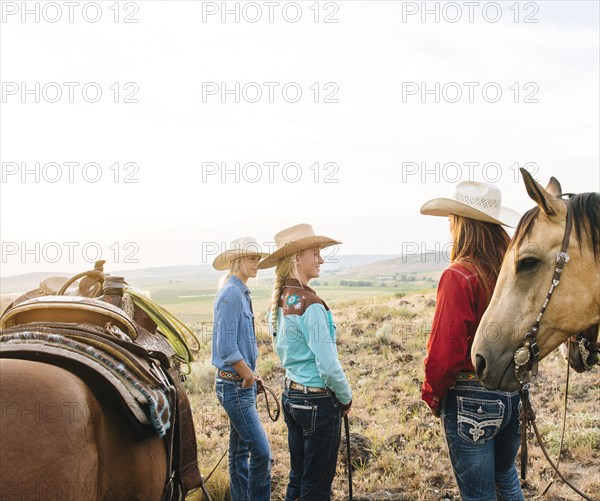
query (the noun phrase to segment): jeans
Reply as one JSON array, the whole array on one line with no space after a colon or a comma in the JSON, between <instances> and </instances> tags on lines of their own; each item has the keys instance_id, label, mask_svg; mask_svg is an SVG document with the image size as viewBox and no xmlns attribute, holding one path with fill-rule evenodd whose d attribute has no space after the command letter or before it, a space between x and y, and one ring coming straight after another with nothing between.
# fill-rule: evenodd
<instances>
[{"instance_id":1,"label":"jeans","mask_svg":"<svg viewBox=\"0 0 600 501\"><path fill-rule=\"evenodd\" d=\"M241 388L241 381L230 381L216 378L216 393L219 401L225 410L230 421L229 458L230 488L232 501L270 501L270 485L271 449L256 408L256 384L248 388Z\"/></svg>"},{"instance_id":2,"label":"jeans","mask_svg":"<svg viewBox=\"0 0 600 501\"><path fill-rule=\"evenodd\" d=\"M519 393L488 390L475 381L459 381L447 394L442 403L441 414L451 462L461 495L463 501L523 501L523 496L515 464L515 459L520 443L520 427L519 414L521 406Z\"/></svg>"},{"instance_id":3,"label":"jeans","mask_svg":"<svg viewBox=\"0 0 600 501\"><path fill-rule=\"evenodd\" d=\"M288 442L291 466L285 500L293 501L302 496L302 501L330 501L332 483L335 476L341 429L341 404L330 390L322 393L305 393L299 390L285 389L282 396L283 415L288 428Z\"/></svg>"}]
</instances>

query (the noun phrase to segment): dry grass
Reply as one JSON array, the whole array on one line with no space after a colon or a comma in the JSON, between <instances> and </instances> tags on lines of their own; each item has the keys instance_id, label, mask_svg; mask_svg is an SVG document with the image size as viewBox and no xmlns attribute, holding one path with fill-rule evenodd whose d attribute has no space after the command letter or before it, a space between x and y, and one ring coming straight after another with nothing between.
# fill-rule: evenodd
<instances>
[{"instance_id":1,"label":"dry grass","mask_svg":"<svg viewBox=\"0 0 600 501\"><path fill-rule=\"evenodd\" d=\"M432 294L417 295L402 297L372 298L331 305L338 325L338 351L354 392L354 403L350 417L351 432L366 436L372 443L371 460L354 471L354 500L420 500L459 499L447 454L439 420L435 419L420 400L420 387L423 375L422 363L434 308ZM561 470L583 491L595 495L600 491L600 388L597 383L597 373L572 374L568 424ZM229 429L228 421L211 388L210 349L207 345L196 364L199 370L190 386L199 445L201 471L207 476L227 446ZM556 454L560 437L565 364L556 352L541 363L539 375L532 390L539 425L552 453ZM272 500L282 500L285 492L289 464L285 424L282 419L276 423L269 422L261 399L260 412L273 449ZM525 499L533 499L542 491L552 474L538 447L532 442L529 447L530 463L527 482L524 486ZM270 387L280 389L283 378L283 370L267 338L260 341L262 376ZM216 501L228 500L227 457L207 484ZM581 499L559 481L543 499L556 501ZM334 486L334 500L347 498L346 467L340 463ZM188 500L200 500L201 496L194 492Z\"/></svg>"}]
</instances>

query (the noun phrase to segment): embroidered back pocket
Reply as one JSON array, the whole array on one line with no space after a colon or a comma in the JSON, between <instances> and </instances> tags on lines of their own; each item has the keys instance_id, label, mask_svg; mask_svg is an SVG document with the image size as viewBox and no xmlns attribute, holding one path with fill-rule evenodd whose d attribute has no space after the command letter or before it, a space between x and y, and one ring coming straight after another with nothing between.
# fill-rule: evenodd
<instances>
[{"instance_id":1,"label":"embroidered back pocket","mask_svg":"<svg viewBox=\"0 0 600 501\"><path fill-rule=\"evenodd\" d=\"M505 406L500 400L489 400L464 397L459 396L457 399L457 426L459 436L471 443L476 444L482 444L494 437L501 427L504 418Z\"/></svg>"},{"instance_id":2,"label":"embroidered back pocket","mask_svg":"<svg viewBox=\"0 0 600 501\"><path fill-rule=\"evenodd\" d=\"M313 433L315 429L318 409L318 405L312 405L307 401L305 399L304 405L296 403L289 402L289 411L293 418L299 426L301 426L305 435L309 435Z\"/></svg>"}]
</instances>

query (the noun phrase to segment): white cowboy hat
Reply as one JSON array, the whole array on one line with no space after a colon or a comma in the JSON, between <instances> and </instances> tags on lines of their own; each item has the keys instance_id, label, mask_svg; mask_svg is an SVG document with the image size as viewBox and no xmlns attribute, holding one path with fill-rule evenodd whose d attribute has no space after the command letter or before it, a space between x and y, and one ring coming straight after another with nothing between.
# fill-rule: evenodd
<instances>
[{"instance_id":1,"label":"white cowboy hat","mask_svg":"<svg viewBox=\"0 0 600 501\"><path fill-rule=\"evenodd\" d=\"M254 256L259 255L262 259L269 254L262 252L260 244L252 237L242 237L231 241L229 248L217 256L213 262L213 266L215 269L220 271L227 270L231 267L231 263L236 259L243 257Z\"/></svg>"},{"instance_id":2,"label":"white cowboy hat","mask_svg":"<svg viewBox=\"0 0 600 501\"><path fill-rule=\"evenodd\" d=\"M261 269L269 268L277 265L281 259L288 257L305 249L317 247L321 249L334 245L343 243L328 237L315 235L314 231L311 225L307 224L300 224L287 228L277 233L274 238L277 248L277 250L272 253L260 262L258 268Z\"/></svg>"},{"instance_id":3,"label":"white cowboy hat","mask_svg":"<svg viewBox=\"0 0 600 501\"><path fill-rule=\"evenodd\" d=\"M455 187L454 199L446 198L435 198L425 203L421 208L420 212L425 215L444 216L451 214L462 216L477 220L511 227L515 227L518 223L520 216L517 212L501 205L501 191L494 186L482 182L462 181Z\"/></svg>"}]
</instances>

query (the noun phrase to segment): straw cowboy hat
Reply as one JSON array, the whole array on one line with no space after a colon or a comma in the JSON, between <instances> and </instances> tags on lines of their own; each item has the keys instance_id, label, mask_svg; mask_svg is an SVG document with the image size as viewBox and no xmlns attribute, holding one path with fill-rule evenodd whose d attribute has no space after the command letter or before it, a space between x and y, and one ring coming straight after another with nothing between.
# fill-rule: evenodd
<instances>
[{"instance_id":1,"label":"straw cowboy hat","mask_svg":"<svg viewBox=\"0 0 600 501\"><path fill-rule=\"evenodd\" d=\"M277 249L260 262L258 268L263 269L275 266L284 258L292 255L306 249L317 247L321 249L334 245L343 243L328 237L315 235L314 231L311 225L307 224L300 224L287 228L277 233L274 237Z\"/></svg>"},{"instance_id":2,"label":"straw cowboy hat","mask_svg":"<svg viewBox=\"0 0 600 501\"><path fill-rule=\"evenodd\" d=\"M425 203L421 208L420 212L425 215L444 216L451 214L462 216L481 221L515 228L521 216L515 211L501 205L501 193L499 189L486 183L480 182L462 181L455 188L454 198L435 198Z\"/></svg>"},{"instance_id":3,"label":"straw cowboy hat","mask_svg":"<svg viewBox=\"0 0 600 501\"><path fill-rule=\"evenodd\" d=\"M229 270L234 260L243 257L255 256L257 255L263 258L270 254L262 252L260 244L252 237L242 237L231 241L229 248L217 256L213 262L213 267L217 270L221 271L225 270Z\"/></svg>"}]
</instances>

